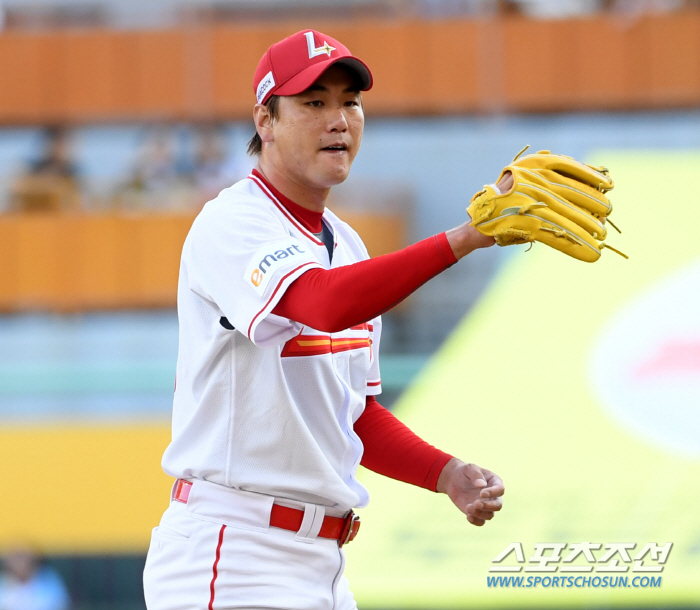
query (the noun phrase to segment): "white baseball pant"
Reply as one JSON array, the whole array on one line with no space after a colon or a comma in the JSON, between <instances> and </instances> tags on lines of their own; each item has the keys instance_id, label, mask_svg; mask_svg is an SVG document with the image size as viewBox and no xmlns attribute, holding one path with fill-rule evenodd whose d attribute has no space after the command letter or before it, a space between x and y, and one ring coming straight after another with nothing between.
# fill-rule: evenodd
<instances>
[{"instance_id":1,"label":"white baseball pant","mask_svg":"<svg viewBox=\"0 0 700 610\"><path fill-rule=\"evenodd\" d=\"M337 517L342 513L317 506L277 499L278 503L304 510L316 519L305 519L298 533L269 526L271 508L276 499L271 496L241 491L197 479L193 484L186 504L173 500L152 535L144 573L144 592L148 610L254 610L356 610L357 606L343 574L345 562L344 553L335 540L316 537L324 512Z\"/></svg>"}]
</instances>

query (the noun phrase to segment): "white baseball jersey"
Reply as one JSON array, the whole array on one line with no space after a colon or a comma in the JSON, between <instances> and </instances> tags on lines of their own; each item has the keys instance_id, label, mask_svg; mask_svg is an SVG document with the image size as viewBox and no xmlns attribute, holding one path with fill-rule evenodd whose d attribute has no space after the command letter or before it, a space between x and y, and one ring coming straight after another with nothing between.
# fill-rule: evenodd
<instances>
[{"instance_id":1,"label":"white baseball jersey","mask_svg":"<svg viewBox=\"0 0 700 610\"><path fill-rule=\"evenodd\" d=\"M347 510L367 504L369 495L355 477L364 447L352 427L365 408L366 396L381 392L378 358L381 318L337 333L322 332L271 313L289 285L306 271L316 268L336 268L369 258L358 234L327 209L322 217L333 233L335 246L331 265L325 244L301 225L256 176L252 175L225 190L205 206L194 222L183 247L178 290L179 350L173 412L172 440L161 462L166 473L177 478L199 478L230 487Z\"/></svg>"}]
</instances>

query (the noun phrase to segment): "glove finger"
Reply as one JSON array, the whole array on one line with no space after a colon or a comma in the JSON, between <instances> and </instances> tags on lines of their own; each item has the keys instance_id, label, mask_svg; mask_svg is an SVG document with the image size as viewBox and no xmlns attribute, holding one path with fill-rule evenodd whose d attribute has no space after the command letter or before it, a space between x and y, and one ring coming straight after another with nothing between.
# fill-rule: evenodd
<instances>
[{"instance_id":1,"label":"glove finger","mask_svg":"<svg viewBox=\"0 0 700 610\"><path fill-rule=\"evenodd\" d=\"M554 193L563 199L599 217L607 217L612 211L612 205L606 195L586 184L550 170L541 170L537 171L519 168L511 168L512 172L516 178L516 182L533 183Z\"/></svg>"},{"instance_id":2,"label":"glove finger","mask_svg":"<svg viewBox=\"0 0 700 610\"><path fill-rule=\"evenodd\" d=\"M588 185L597 191L609 191L614 187L614 183L605 168L597 168L581 163L570 157L552 154L548 151L525 156L518 159L511 165L534 170L551 170L563 176L568 177Z\"/></svg>"},{"instance_id":3,"label":"glove finger","mask_svg":"<svg viewBox=\"0 0 700 610\"><path fill-rule=\"evenodd\" d=\"M600 244L579 226L558 214L546 208L533 209L523 214L518 213L517 209L510 208L503 211L501 215L480 224L477 228L482 232L491 231L500 246L502 241L509 245L510 236L514 234L529 241L538 241L577 259L589 262L596 262L600 257Z\"/></svg>"},{"instance_id":4,"label":"glove finger","mask_svg":"<svg viewBox=\"0 0 700 610\"><path fill-rule=\"evenodd\" d=\"M520 203L520 200L526 197L535 202L543 203L554 212L566 218L586 231L593 237L597 239L605 239L607 230L603 223L589 211L580 207L572 202L558 196L553 191L535 184L530 181L517 183L515 191L509 196L514 199L514 203Z\"/></svg>"}]
</instances>

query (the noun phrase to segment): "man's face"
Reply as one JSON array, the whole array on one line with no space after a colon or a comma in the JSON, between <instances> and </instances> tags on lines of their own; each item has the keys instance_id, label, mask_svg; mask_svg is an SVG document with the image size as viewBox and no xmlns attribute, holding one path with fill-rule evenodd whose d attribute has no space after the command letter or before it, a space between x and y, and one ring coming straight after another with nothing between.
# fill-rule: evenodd
<instances>
[{"instance_id":1,"label":"man's face","mask_svg":"<svg viewBox=\"0 0 700 610\"><path fill-rule=\"evenodd\" d=\"M361 97L353 78L343 66L334 65L324 72L311 87L302 93L294 96L284 96L279 99L278 115L271 127L272 142L266 142L263 154L287 177L303 187L314 189L327 188L342 183L347 177L351 166L360 146L364 124L364 116L361 104Z\"/></svg>"}]
</instances>

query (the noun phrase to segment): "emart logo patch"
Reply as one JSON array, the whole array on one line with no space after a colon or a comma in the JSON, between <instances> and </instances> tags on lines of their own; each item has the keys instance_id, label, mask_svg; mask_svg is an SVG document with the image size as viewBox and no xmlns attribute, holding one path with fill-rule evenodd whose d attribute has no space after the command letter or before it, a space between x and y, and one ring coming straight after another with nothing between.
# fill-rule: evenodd
<instances>
[{"instance_id":1,"label":"emart logo patch","mask_svg":"<svg viewBox=\"0 0 700 610\"><path fill-rule=\"evenodd\" d=\"M300 254L305 254L306 252L295 239L289 239L274 244L268 245L258 250L253 256L251 262L245 272L244 279L256 292L259 296L263 295L272 278L278 270L284 267L295 258L298 260Z\"/></svg>"}]
</instances>

